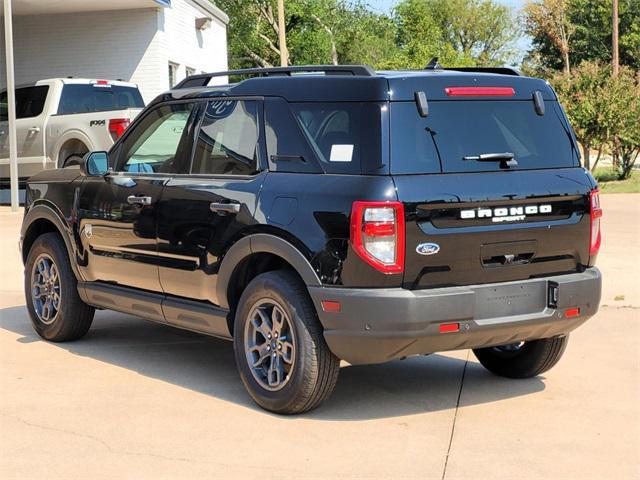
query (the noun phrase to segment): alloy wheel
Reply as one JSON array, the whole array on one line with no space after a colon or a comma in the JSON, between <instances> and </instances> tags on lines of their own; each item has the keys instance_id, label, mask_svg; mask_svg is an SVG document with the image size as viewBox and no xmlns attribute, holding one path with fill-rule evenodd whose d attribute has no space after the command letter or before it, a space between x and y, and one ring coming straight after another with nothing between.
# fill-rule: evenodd
<instances>
[{"instance_id":1,"label":"alloy wheel","mask_svg":"<svg viewBox=\"0 0 640 480\"><path fill-rule=\"evenodd\" d=\"M48 254L44 253L39 255L34 263L31 276L31 297L35 312L42 323L46 325L52 324L56 319L59 313L61 298L61 290L60 277L57 266L51 257Z\"/></svg>"},{"instance_id":2,"label":"alloy wheel","mask_svg":"<svg viewBox=\"0 0 640 480\"><path fill-rule=\"evenodd\" d=\"M280 304L272 299L261 299L255 303L250 311L248 319L245 325L244 348L249 368L255 380L266 390L275 391L282 389L290 380L295 364L295 339L292 321Z\"/></svg>"}]
</instances>

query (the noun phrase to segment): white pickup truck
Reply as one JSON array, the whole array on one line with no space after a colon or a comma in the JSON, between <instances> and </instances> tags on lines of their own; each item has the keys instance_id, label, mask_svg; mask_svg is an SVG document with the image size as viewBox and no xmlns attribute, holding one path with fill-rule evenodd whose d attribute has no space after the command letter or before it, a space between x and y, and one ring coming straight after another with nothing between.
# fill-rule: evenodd
<instances>
[{"instance_id":1,"label":"white pickup truck","mask_svg":"<svg viewBox=\"0 0 640 480\"><path fill-rule=\"evenodd\" d=\"M16 126L18 157L18 175L21 182L39 171L77 164L87 151L108 150L145 105L136 84L120 81L83 79L75 78L57 78L43 80L16 88ZM10 175L7 109L7 90L0 92L0 183L7 183Z\"/></svg>"}]
</instances>

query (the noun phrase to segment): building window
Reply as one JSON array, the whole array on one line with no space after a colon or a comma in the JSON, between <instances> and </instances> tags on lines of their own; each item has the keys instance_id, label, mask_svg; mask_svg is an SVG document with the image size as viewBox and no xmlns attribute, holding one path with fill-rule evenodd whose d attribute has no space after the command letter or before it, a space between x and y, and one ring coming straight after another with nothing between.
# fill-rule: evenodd
<instances>
[{"instance_id":1,"label":"building window","mask_svg":"<svg viewBox=\"0 0 640 480\"><path fill-rule=\"evenodd\" d=\"M196 71L195 69L190 67L186 67L186 77L188 77L194 75L195 75Z\"/></svg>"},{"instance_id":2,"label":"building window","mask_svg":"<svg viewBox=\"0 0 640 480\"><path fill-rule=\"evenodd\" d=\"M171 88L176 85L177 81L178 64L171 62L169 62L168 67L168 71L169 87Z\"/></svg>"}]
</instances>

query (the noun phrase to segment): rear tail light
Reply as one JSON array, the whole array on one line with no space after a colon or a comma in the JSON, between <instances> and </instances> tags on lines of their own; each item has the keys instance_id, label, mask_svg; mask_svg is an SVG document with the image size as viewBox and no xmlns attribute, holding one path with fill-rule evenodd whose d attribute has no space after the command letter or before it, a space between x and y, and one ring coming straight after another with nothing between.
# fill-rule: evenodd
<instances>
[{"instance_id":1,"label":"rear tail light","mask_svg":"<svg viewBox=\"0 0 640 480\"><path fill-rule=\"evenodd\" d=\"M445 93L449 96L515 96L515 90L511 87L445 87Z\"/></svg>"},{"instance_id":2,"label":"rear tail light","mask_svg":"<svg viewBox=\"0 0 640 480\"><path fill-rule=\"evenodd\" d=\"M595 189L590 192L590 256L596 256L599 251L601 243L601 234L600 219L602 216L603 212L600 206L599 194L599 190Z\"/></svg>"},{"instance_id":3,"label":"rear tail light","mask_svg":"<svg viewBox=\"0 0 640 480\"><path fill-rule=\"evenodd\" d=\"M110 133L113 140L114 141L121 137L126 129L130 124L130 119L126 118L118 118L109 120L108 129Z\"/></svg>"},{"instance_id":4,"label":"rear tail light","mask_svg":"<svg viewBox=\"0 0 640 480\"><path fill-rule=\"evenodd\" d=\"M405 232L404 209L402 204L398 202L367 202L355 201L353 205L351 215L351 225L350 238L353 249L364 261L378 270L386 274L402 273L404 269L405 245Z\"/></svg>"}]
</instances>

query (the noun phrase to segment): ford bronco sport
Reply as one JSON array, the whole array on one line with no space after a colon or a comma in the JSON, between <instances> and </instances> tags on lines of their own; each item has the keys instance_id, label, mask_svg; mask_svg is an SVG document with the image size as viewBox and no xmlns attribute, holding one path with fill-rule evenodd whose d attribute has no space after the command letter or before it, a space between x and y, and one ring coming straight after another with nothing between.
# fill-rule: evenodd
<instances>
[{"instance_id":1,"label":"ford bronco sport","mask_svg":"<svg viewBox=\"0 0 640 480\"><path fill-rule=\"evenodd\" d=\"M337 382L340 359L355 364L370 364L440 351L472 349L482 365L495 374L512 378L533 377L551 368L561 358L570 332L598 312L602 278L595 264L601 240L597 183L581 166L576 139L552 88L542 80L524 77L509 69L441 69L375 72L368 66L312 66L246 70L192 76L153 101L108 152L87 153L80 167L45 171L29 179L21 238L27 305L35 331L45 339L57 342L78 339L88 332L96 308L114 310L177 327L232 340L239 374L255 403L272 412L297 413L313 409L329 396ZM242 76L226 86L207 86L213 76Z\"/></svg>"}]
</instances>

